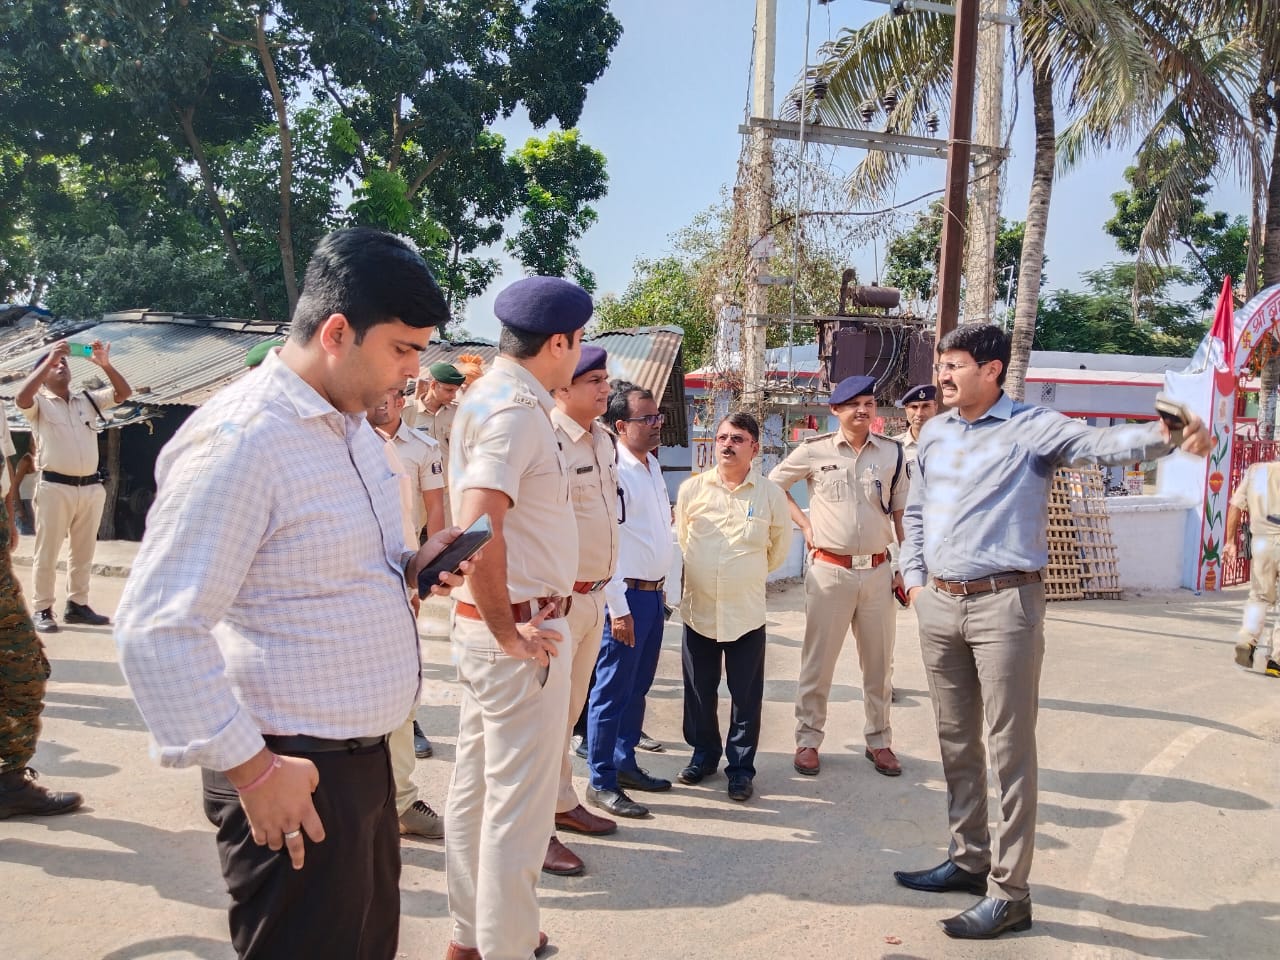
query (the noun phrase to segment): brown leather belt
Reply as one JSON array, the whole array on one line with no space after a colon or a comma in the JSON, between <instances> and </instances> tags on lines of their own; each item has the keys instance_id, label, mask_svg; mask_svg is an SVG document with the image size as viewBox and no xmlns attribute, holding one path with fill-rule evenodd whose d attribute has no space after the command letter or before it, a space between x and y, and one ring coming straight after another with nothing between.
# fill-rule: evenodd
<instances>
[{"instance_id":1,"label":"brown leather belt","mask_svg":"<svg viewBox=\"0 0 1280 960\"><path fill-rule=\"evenodd\" d=\"M852 569L854 556L835 553L818 548L814 549L814 558L847 569ZM875 568L888 561L889 557L888 551L870 555L870 568Z\"/></svg>"},{"instance_id":2,"label":"brown leather belt","mask_svg":"<svg viewBox=\"0 0 1280 960\"><path fill-rule=\"evenodd\" d=\"M579 594L589 594L603 588L609 582L610 578L593 581L577 581L573 586L573 592Z\"/></svg>"},{"instance_id":3,"label":"brown leather belt","mask_svg":"<svg viewBox=\"0 0 1280 960\"><path fill-rule=\"evenodd\" d=\"M665 578L653 581L634 578L625 578L625 582L628 588L639 591L658 592L664 590Z\"/></svg>"},{"instance_id":4,"label":"brown leather belt","mask_svg":"<svg viewBox=\"0 0 1280 960\"><path fill-rule=\"evenodd\" d=\"M935 577L932 582L936 589L953 596L967 596L999 591L1041 581L1042 577L1041 571L1024 572L1011 571L992 575L988 577L969 580L945 580Z\"/></svg>"},{"instance_id":5,"label":"brown leather belt","mask_svg":"<svg viewBox=\"0 0 1280 960\"><path fill-rule=\"evenodd\" d=\"M511 610L516 623L529 622L538 611L549 604L553 604L557 607L544 619L556 619L566 616L572 604L572 597L550 596L511 605ZM455 605L456 615L475 620L484 620L476 605L458 600Z\"/></svg>"}]
</instances>

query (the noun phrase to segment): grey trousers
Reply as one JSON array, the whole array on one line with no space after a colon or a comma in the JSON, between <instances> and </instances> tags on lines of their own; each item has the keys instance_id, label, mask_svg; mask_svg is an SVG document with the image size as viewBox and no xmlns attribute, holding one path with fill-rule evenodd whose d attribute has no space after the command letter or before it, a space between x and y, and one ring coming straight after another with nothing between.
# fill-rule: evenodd
<instances>
[{"instance_id":1,"label":"grey trousers","mask_svg":"<svg viewBox=\"0 0 1280 960\"><path fill-rule=\"evenodd\" d=\"M947 788L951 860L966 871L979 872L990 868L989 896L1017 900L1029 895L1028 879L1034 852L1038 774L1035 732L1044 641L1045 597L1043 583L1033 583L992 593L955 598L928 585L915 598L923 660L931 692ZM984 711L1000 806L1000 820L993 851L988 824L987 759L983 744Z\"/></svg>"}]
</instances>

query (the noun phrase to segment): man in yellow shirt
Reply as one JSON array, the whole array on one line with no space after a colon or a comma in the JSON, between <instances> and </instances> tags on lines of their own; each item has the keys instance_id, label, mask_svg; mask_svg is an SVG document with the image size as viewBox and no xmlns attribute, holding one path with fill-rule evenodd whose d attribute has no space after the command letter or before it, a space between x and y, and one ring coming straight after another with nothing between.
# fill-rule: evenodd
<instances>
[{"instance_id":1,"label":"man in yellow shirt","mask_svg":"<svg viewBox=\"0 0 1280 960\"><path fill-rule=\"evenodd\" d=\"M684 735L694 752L689 764L677 776L682 783L694 785L717 770L722 753L727 757L728 797L746 802L753 794L754 758L759 740L765 664L765 584L768 573L780 567L786 558L792 526L784 492L753 465L760 448L758 422L748 413L733 413L718 425L715 437L716 467L690 478L680 487L675 514L677 538L684 557L684 591L680 609L683 621ZM717 714L722 661L732 703L728 742L722 746Z\"/></svg>"}]
</instances>

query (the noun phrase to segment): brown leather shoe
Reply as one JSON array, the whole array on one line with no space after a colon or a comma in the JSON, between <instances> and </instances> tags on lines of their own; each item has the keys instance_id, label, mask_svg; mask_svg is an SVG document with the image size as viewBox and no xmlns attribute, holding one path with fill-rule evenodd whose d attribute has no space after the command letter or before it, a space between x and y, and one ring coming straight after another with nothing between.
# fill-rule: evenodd
<instances>
[{"instance_id":1,"label":"brown leather shoe","mask_svg":"<svg viewBox=\"0 0 1280 960\"><path fill-rule=\"evenodd\" d=\"M473 947L465 947L451 941L448 946L445 956L445 960L482 960L479 950ZM539 945L535 948L534 956L540 956L545 950L548 944L548 937L545 932L539 931Z\"/></svg>"},{"instance_id":2,"label":"brown leather shoe","mask_svg":"<svg viewBox=\"0 0 1280 960\"><path fill-rule=\"evenodd\" d=\"M794 767L798 773L808 776L816 776L820 771L820 761L817 748L809 747L798 747L795 752Z\"/></svg>"},{"instance_id":3,"label":"brown leather shoe","mask_svg":"<svg viewBox=\"0 0 1280 960\"><path fill-rule=\"evenodd\" d=\"M581 874L585 867L584 862L553 835L550 840L542 868L543 872L559 876L576 876Z\"/></svg>"},{"instance_id":4,"label":"brown leather shoe","mask_svg":"<svg viewBox=\"0 0 1280 960\"><path fill-rule=\"evenodd\" d=\"M890 748L866 748L865 757L873 762L877 772L887 776L900 776L903 770L900 763Z\"/></svg>"},{"instance_id":5,"label":"brown leather shoe","mask_svg":"<svg viewBox=\"0 0 1280 960\"><path fill-rule=\"evenodd\" d=\"M559 830L566 830L580 834L601 836L615 833L617 829L616 821L591 813L580 804L568 812L556 813L555 818L555 827Z\"/></svg>"}]
</instances>

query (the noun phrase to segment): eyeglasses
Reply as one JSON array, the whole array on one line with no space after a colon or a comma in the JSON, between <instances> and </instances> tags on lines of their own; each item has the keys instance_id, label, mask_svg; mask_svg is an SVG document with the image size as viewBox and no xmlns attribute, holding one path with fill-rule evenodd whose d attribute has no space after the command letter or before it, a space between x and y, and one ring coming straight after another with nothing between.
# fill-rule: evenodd
<instances>
[{"instance_id":1,"label":"eyeglasses","mask_svg":"<svg viewBox=\"0 0 1280 960\"><path fill-rule=\"evenodd\" d=\"M715 442L723 444L726 443L733 445L742 445L754 440L749 436L738 434L731 434L727 435L716 435Z\"/></svg>"},{"instance_id":2,"label":"eyeglasses","mask_svg":"<svg viewBox=\"0 0 1280 960\"><path fill-rule=\"evenodd\" d=\"M955 371L969 367L980 367L987 363L991 362L990 359L973 363L965 363L945 362L933 364L933 369L935 373L954 373Z\"/></svg>"},{"instance_id":3,"label":"eyeglasses","mask_svg":"<svg viewBox=\"0 0 1280 960\"><path fill-rule=\"evenodd\" d=\"M623 418L622 422L641 422L649 426L661 426L665 421L665 414L653 414L637 417Z\"/></svg>"}]
</instances>

